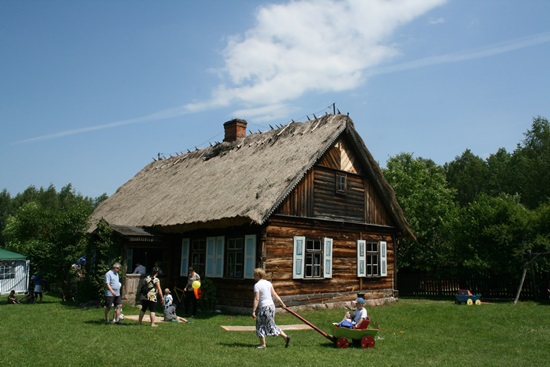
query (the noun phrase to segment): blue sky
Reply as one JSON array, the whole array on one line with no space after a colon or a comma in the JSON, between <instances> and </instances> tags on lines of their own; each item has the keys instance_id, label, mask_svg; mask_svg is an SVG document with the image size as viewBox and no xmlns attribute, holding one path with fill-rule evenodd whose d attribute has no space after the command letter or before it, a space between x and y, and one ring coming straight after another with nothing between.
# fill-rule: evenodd
<instances>
[{"instance_id":1,"label":"blue sky","mask_svg":"<svg viewBox=\"0 0 550 367\"><path fill-rule=\"evenodd\" d=\"M384 166L388 158L405 151L443 165L468 149L485 159L502 147L512 152L537 115L550 118L550 0L372 0L252 1L248 0L176 1L53 1L0 1L0 154L1 174L0 187L15 195L30 186L61 188L71 182L76 191L87 196L110 195L160 153L168 156L223 140L223 123L235 117L247 119L249 130L256 131L330 112L333 102L342 113L348 113L373 156Z\"/></svg>"}]
</instances>

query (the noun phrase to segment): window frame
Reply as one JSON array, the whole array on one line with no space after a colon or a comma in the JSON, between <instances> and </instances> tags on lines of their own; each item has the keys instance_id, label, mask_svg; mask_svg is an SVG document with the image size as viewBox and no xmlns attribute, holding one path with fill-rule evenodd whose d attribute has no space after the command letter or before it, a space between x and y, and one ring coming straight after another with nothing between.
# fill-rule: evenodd
<instances>
[{"instance_id":1,"label":"window frame","mask_svg":"<svg viewBox=\"0 0 550 367\"><path fill-rule=\"evenodd\" d=\"M335 177L336 193L340 195L345 195L347 192L347 175L341 173L337 173Z\"/></svg>"},{"instance_id":2,"label":"window frame","mask_svg":"<svg viewBox=\"0 0 550 367\"><path fill-rule=\"evenodd\" d=\"M380 277L387 277L387 241L377 241L357 240L357 277L373 278Z\"/></svg>"},{"instance_id":3,"label":"window frame","mask_svg":"<svg viewBox=\"0 0 550 367\"><path fill-rule=\"evenodd\" d=\"M324 238L320 239L314 238L307 238L304 236L295 236L293 239L294 244L293 259L293 279L299 279L316 280L332 278L332 262L333 240L330 238ZM313 245L308 248L308 244Z\"/></svg>"},{"instance_id":4,"label":"window frame","mask_svg":"<svg viewBox=\"0 0 550 367\"><path fill-rule=\"evenodd\" d=\"M245 241L244 237L228 237L225 242L225 250L224 273L224 278L240 279L244 279L245 257ZM234 261L230 261L232 257ZM239 242L241 246L238 246ZM235 246L231 246L233 245L238 244ZM240 268L240 273L239 270L239 266Z\"/></svg>"},{"instance_id":5,"label":"window frame","mask_svg":"<svg viewBox=\"0 0 550 367\"><path fill-rule=\"evenodd\" d=\"M189 266L193 266L198 273L204 276L233 279L254 279L254 275L253 271L256 266L256 250L257 236L254 234L239 236L233 236L229 239L235 239L242 240L243 246L242 251L242 276L238 277L233 276L229 277L226 276L227 271L226 242L224 236L208 237L182 238L181 251L180 276L185 277L188 275L188 270ZM199 261L196 261L196 256L199 256Z\"/></svg>"}]
</instances>

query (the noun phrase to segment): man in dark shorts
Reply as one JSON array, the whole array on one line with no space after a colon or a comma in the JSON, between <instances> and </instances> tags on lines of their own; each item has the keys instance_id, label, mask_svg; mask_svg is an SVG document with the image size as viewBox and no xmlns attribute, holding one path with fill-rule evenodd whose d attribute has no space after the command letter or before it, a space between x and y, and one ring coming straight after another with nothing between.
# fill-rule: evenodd
<instances>
[{"instance_id":1,"label":"man in dark shorts","mask_svg":"<svg viewBox=\"0 0 550 367\"><path fill-rule=\"evenodd\" d=\"M113 323L117 324L121 324L120 319L120 311L122 303L120 291L121 285L119 278L119 273L121 265L117 262L118 263L114 263L112 269L108 271L105 275L105 282L106 286L105 295L105 304L106 308L105 313L105 324L109 324L109 314L112 307L114 306L113 319Z\"/></svg>"}]
</instances>

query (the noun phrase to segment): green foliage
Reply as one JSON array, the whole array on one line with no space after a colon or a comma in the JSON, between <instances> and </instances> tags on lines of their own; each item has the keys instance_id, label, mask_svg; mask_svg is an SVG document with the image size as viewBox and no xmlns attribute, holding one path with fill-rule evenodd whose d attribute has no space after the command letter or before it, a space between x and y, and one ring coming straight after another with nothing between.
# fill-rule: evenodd
<instances>
[{"instance_id":1,"label":"green foliage","mask_svg":"<svg viewBox=\"0 0 550 367\"><path fill-rule=\"evenodd\" d=\"M86 277L83 282L83 289L79 297L84 300L95 299L103 300L105 286L105 273L111 269L113 263L118 262L122 263L122 243L119 237L116 235L107 222L100 220L93 235L88 238L86 250L87 258L87 268L88 272ZM124 276L125 272L121 271L120 275L122 280Z\"/></svg>"},{"instance_id":2,"label":"green foliage","mask_svg":"<svg viewBox=\"0 0 550 367\"><path fill-rule=\"evenodd\" d=\"M61 292L69 280L71 264L84 254L86 235L87 220L93 209L93 205L91 200L75 193L70 185L66 185L58 194L52 185L46 190L37 190L31 187L12 201L12 205L16 205L17 209L7 218L3 236L7 248L29 256L31 261L31 269L39 270L47 281L50 291Z\"/></svg>"},{"instance_id":3,"label":"green foliage","mask_svg":"<svg viewBox=\"0 0 550 367\"><path fill-rule=\"evenodd\" d=\"M485 185L489 176L487 164L484 160L476 156L468 149L462 155L451 162L444 165L446 176L449 186L454 188L457 192L456 200L462 206L466 205L474 200L478 195L486 190Z\"/></svg>"},{"instance_id":4,"label":"green foliage","mask_svg":"<svg viewBox=\"0 0 550 367\"><path fill-rule=\"evenodd\" d=\"M436 165L433 161L420 158L414 158L411 154L404 153L389 159L384 174L393 189L418 241L402 240L398 250L398 263L401 268L410 268L428 270L447 266L452 262L451 253L451 240L448 227L456 220L457 210L454 200L455 191L448 186L442 169Z\"/></svg>"},{"instance_id":5,"label":"green foliage","mask_svg":"<svg viewBox=\"0 0 550 367\"><path fill-rule=\"evenodd\" d=\"M456 229L457 236L456 249L462 260L461 265L467 272L487 277L492 275L509 276L520 274L524 264L523 257L524 253L531 249L533 237L533 225L536 215L520 204L518 196L502 195L498 197L492 197L485 195L481 195L461 212L461 219Z\"/></svg>"},{"instance_id":6,"label":"green foliage","mask_svg":"<svg viewBox=\"0 0 550 367\"><path fill-rule=\"evenodd\" d=\"M203 310L213 311L215 306L217 303L217 290L215 284L210 278L204 277L201 280L201 286L202 296L200 300L198 300L198 307Z\"/></svg>"},{"instance_id":7,"label":"green foliage","mask_svg":"<svg viewBox=\"0 0 550 367\"><path fill-rule=\"evenodd\" d=\"M546 118L538 117L533 120L531 129L525 133L525 138L523 142L523 146L519 146L514 153L513 160L517 182L517 191L521 194L523 203L529 208L534 209L546 201L550 196L550 124Z\"/></svg>"}]
</instances>

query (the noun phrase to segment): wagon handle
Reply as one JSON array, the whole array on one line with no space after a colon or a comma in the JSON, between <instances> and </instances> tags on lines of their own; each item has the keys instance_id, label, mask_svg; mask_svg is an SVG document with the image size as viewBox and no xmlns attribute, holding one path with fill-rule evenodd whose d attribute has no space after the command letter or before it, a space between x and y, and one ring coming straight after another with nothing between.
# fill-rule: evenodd
<instances>
[{"instance_id":1,"label":"wagon handle","mask_svg":"<svg viewBox=\"0 0 550 367\"><path fill-rule=\"evenodd\" d=\"M328 334L307 320L302 317L292 310L285 306L286 307L283 307L285 310L293 315L309 326L329 340L334 343L336 339L332 336Z\"/></svg>"}]
</instances>

